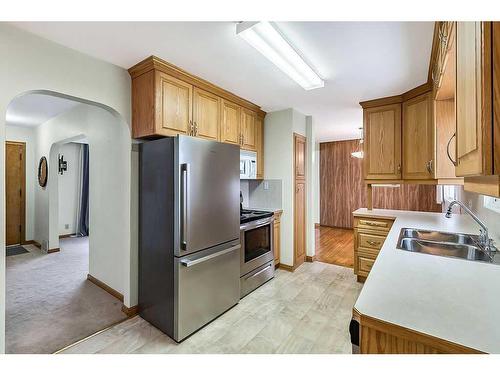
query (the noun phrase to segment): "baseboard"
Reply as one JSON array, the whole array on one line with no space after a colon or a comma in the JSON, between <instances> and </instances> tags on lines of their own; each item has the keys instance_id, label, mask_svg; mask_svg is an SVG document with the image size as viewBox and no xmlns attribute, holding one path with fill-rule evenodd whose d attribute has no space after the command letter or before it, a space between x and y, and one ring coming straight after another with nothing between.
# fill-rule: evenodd
<instances>
[{"instance_id":1,"label":"baseboard","mask_svg":"<svg viewBox=\"0 0 500 375\"><path fill-rule=\"evenodd\" d=\"M62 239L71 237L76 235L76 233L71 233L73 234L69 234L59 235L59 239Z\"/></svg>"},{"instance_id":2,"label":"baseboard","mask_svg":"<svg viewBox=\"0 0 500 375\"><path fill-rule=\"evenodd\" d=\"M317 228L321 226L321 224L320 223L316 223L314 224L315 228Z\"/></svg>"},{"instance_id":3,"label":"baseboard","mask_svg":"<svg viewBox=\"0 0 500 375\"><path fill-rule=\"evenodd\" d=\"M119 300L123 303L124 299L123 294L122 294L96 278L89 274L88 273L87 278L88 280L104 290Z\"/></svg>"},{"instance_id":4,"label":"baseboard","mask_svg":"<svg viewBox=\"0 0 500 375\"><path fill-rule=\"evenodd\" d=\"M315 261L316 257L314 256L306 256L306 262L311 262L311 263Z\"/></svg>"},{"instance_id":5,"label":"baseboard","mask_svg":"<svg viewBox=\"0 0 500 375\"><path fill-rule=\"evenodd\" d=\"M124 312L128 317L132 317L136 315L138 315L139 310L139 306L137 305L130 307L128 307L124 305L122 305L122 312Z\"/></svg>"},{"instance_id":6,"label":"baseboard","mask_svg":"<svg viewBox=\"0 0 500 375\"><path fill-rule=\"evenodd\" d=\"M40 249L41 249L41 246L37 241L33 240L27 240L29 241L25 241L21 244L24 245L33 245Z\"/></svg>"},{"instance_id":7,"label":"baseboard","mask_svg":"<svg viewBox=\"0 0 500 375\"><path fill-rule=\"evenodd\" d=\"M58 252L60 251L60 248L51 248L53 249L48 249L47 252L48 254Z\"/></svg>"},{"instance_id":8,"label":"baseboard","mask_svg":"<svg viewBox=\"0 0 500 375\"><path fill-rule=\"evenodd\" d=\"M357 275L357 282L364 283L366 281L366 277Z\"/></svg>"},{"instance_id":9,"label":"baseboard","mask_svg":"<svg viewBox=\"0 0 500 375\"><path fill-rule=\"evenodd\" d=\"M279 263L279 268L290 272L293 272L295 268L292 266L287 265Z\"/></svg>"}]
</instances>

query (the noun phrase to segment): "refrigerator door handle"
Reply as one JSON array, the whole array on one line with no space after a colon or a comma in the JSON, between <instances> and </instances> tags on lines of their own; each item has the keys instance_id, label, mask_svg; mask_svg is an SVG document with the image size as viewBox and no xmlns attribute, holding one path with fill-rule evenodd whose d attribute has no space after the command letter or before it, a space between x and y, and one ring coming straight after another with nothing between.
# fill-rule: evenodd
<instances>
[{"instance_id":1,"label":"refrigerator door handle","mask_svg":"<svg viewBox=\"0 0 500 375\"><path fill-rule=\"evenodd\" d=\"M188 223L188 212L189 208L188 199L189 168L189 164L185 163L180 165L181 177L181 216L181 240L180 244L182 249L185 250L187 249Z\"/></svg>"},{"instance_id":2,"label":"refrigerator door handle","mask_svg":"<svg viewBox=\"0 0 500 375\"><path fill-rule=\"evenodd\" d=\"M241 245L237 245L227 249L214 253L198 259L192 260L187 259L183 260L179 261L183 266L190 267L195 265L209 260L228 253L241 248Z\"/></svg>"}]
</instances>

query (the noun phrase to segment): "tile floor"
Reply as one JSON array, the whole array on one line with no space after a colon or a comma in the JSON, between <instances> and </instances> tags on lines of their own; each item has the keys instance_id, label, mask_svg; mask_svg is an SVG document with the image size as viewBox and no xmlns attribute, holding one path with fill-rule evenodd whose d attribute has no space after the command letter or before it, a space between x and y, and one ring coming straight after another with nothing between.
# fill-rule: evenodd
<instances>
[{"instance_id":1,"label":"tile floor","mask_svg":"<svg viewBox=\"0 0 500 375\"><path fill-rule=\"evenodd\" d=\"M351 348L348 329L354 303L363 285L356 282L352 269L318 262L304 264L292 273L278 269L274 279L241 300L239 304L178 345L167 336L139 317L132 318L110 329L66 349L63 353L351 353Z\"/></svg>"}]
</instances>

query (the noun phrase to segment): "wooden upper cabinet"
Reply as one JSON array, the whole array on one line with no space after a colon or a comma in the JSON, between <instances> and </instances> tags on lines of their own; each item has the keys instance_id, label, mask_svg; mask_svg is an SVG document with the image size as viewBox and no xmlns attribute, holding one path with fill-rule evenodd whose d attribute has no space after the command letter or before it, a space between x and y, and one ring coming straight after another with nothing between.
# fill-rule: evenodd
<instances>
[{"instance_id":1,"label":"wooden upper cabinet","mask_svg":"<svg viewBox=\"0 0 500 375\"><path fill-rule=\"evenodd\" d=\"M403 141L402 145L403 153L403 179L433 179L435 167L435 154L434 141L435 137L434 126L432 93L429 92L411 99L403 103Z\"/></svg>"},{"instance_id":2,"label":"wooden upper cabinet","mask_svg":"<svg viewBox=\"0 0 500 375\"><path fill-rule=\"evenodd\" d=\"M401 179L401 104L397 103L378 107L364 108L364 145L365 149L364 166L365 179Z\"/></svg>"},{"instance_id":3,"label":"wooden upper cabinet","mask_svg":"<svg viewBox=\"0 0 500 375\"><path fill-rule=\"evenodd\" d=\"M488 35L483 34L483 22L456 22L456 73L457 77L456 86L456 152L458 165L456 169L456 176L469 176L491 174L491 149L489 145L491 133L491 120L490 115L484 106L488 102L491 86L486 78L483 85L483 73L489 73L483 70L484 64L490 64L489 60L483 53L488 53L488 49L483 49L485 41ZM491 50L488 55L491 56ZM483 117L483 111L486 116Z\"/></svg>"},{"instance_id":4,"label":"wooden upper cabinet","mask_svg":"<svg viewBox=\"0 0 500 375\"><path fill-rule=\"evenodd\" d=\"M193 114L194 136L210 140L218 141L220 138L219 130L221 106L219 97L211 93L195 87L193 94Z\"/></svg>"},{"instance_id":5,"label":"wooden upper cabinet","mask_svg":"<svg viewBox=\"0 0 500 375\"><path fill-rule=\"evenodd\" d=\"M159 72L157 82L159 93L159 109L157 112L157 132L162 135L188 134L190 132L192 120L192 98L193 86L166 74Z\"/></svg>"},{"instance_id":6,"label":"wooden upper cabinet","mask_svg":"<svg viewBox=\"0 0 500 375\"><path fill-rule=\"evenodd\" d=\"M263 119L257 116L255 120L256 140L257 164L257 172L256 174L258 179L264 179L264 126Z\"/></svg>"},{"instance_id":7,"label":"wooden upper cabinet","mask_svg":"<svg viewBox=\"0 0 500 375\"><path fill-rule=\"evenodd\" d=\"M240 130L241 116L241 108L237 104L224 100L222 100L221 108L222 107L221 113L222 117L221 128L221 134L220 138L221 142L239 145L241 144Z\"/></svg>"},{"instance_id":8,"label":"wooden upper cabinet","mask_svg":"<svg viewBox=\"0 0 500 375\"><path fill-rule=\"evenodd\" d=\"M241 115L241 147L246 150L256 151L256 142L257 138L256 133L256 126L255 122L256 118L256 113L248 109L242 108Z\"/></svg>"},{"instance_id":9,"label":"wooden upper cabinet","mask_svg":"<svg viewBox=\"0 0 500 375\"><path fill-rule=\"evenodd\" d=\"M240 124L242 120L241 113L243 108L256 117L264 117L265 113L256 105L221 88L203 79L193 75L155 56L151 56L135 65L128 70L132 80L132 138L157 138L163 136L173 136L180 134L195 136L209 140L226 142L242 146L243 136ZM245 119L245 132L246 148L256 150L256 137L254 121L249 121Z\"/></svg>"}]
</instances>

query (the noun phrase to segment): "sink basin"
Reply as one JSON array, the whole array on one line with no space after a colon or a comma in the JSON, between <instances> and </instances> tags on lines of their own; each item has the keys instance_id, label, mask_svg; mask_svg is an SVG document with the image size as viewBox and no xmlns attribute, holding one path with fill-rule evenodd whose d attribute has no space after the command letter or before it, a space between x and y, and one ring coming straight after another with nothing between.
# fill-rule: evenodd
<instances>
[{"instance_id":1,"label":"sink basin","mask_svg":"<svg viewBox=\"0 0 500 375\"><path fill-rule=\"evenodd\" d=\"M477 246L477 240L478 236L471 235L467 234L455 233L449 233L434 231L422 230L410 228L402 228L400 238L411 238L428 241L470 245Z\"/></svg>"},{"instance_id":2,"label":"sink basin","mask_svg":"<svg viewBox=\"0 0 500 375\"><path fill-rule=\"evenodd\" d=\"M424 230L409 228L402 228L399 236L397 248L402 250L440 256L460 258L466 260L486 262L498 264L500 261L500 257L495 257L496 254L491 255L478 246L477 242L478 236L458 233L450 233Z\"/></svg>"}]
</instances>

